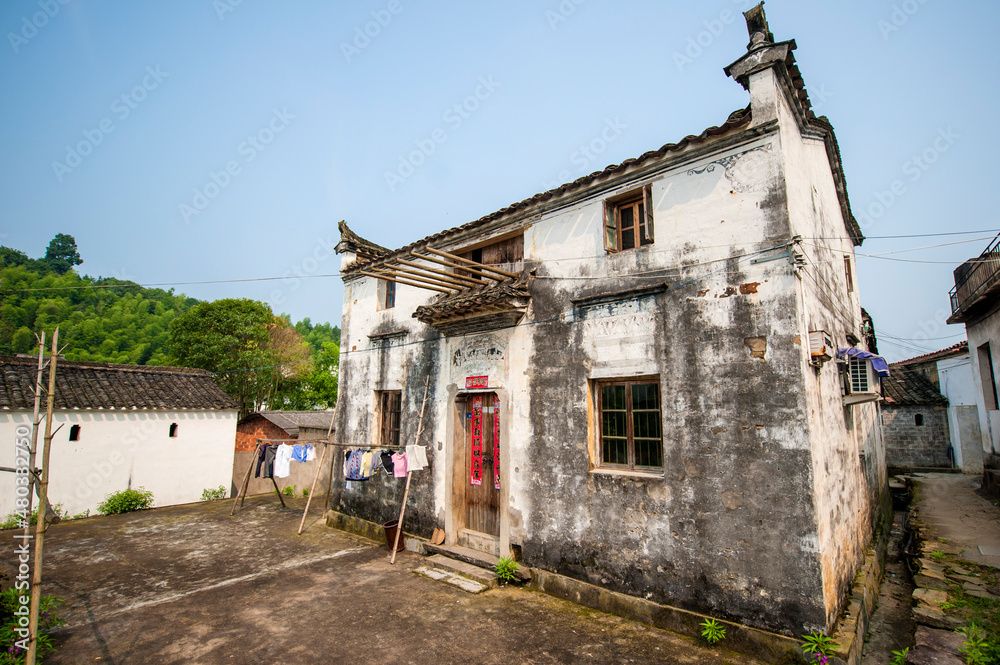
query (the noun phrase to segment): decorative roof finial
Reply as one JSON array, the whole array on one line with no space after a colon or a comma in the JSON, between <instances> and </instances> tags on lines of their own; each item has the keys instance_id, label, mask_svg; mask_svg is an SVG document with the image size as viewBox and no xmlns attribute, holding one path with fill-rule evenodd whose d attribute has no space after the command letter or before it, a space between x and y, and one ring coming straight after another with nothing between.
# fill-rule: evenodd
<instances>
[{"instance_id":1,"label":"decorative roof finial","mask_svg":"<svg viewBox=\"0 0 1000 665\"><path fill-rule=\"evenodd\" d=\"M753 50L763 45L774 44L774 36L770 31L767 22L766 16L763 7L764 3L762 0L759 4L744 13L748 31L750 38L750 42L747 47L748 51Z\"/></svg>"}]
</instances>

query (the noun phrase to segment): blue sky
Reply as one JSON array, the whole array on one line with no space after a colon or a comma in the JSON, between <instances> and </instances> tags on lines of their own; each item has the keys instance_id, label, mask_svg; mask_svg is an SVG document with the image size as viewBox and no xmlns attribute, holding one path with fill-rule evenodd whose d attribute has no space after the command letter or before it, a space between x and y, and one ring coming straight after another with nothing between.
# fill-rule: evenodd
<instances>
[{"instance_id":1,"label":"blue sky","mask_svg":"<svg viewBox=\"0 0 1000 665\"><path fill-rule=\"evenodd\" d=\"M302 279L181 286L176 289L198 298L252 297L294 317L339 323L342 291L338 273L337 220L379 244L395 247L480 217L545 189L719 124L749 101L746 92L721 71L746 50L745 0L678 2L582 0L485 3L393 1L273 3L260 0L181 0L169 3L114 3L83 0L6 0L0 9L0 113L0 242L39 257L55 233L73 234L85 261L80 272L157 283L306 275ZM972 241L858 260L862 300L875 319L883 354L895 361L962 340L962 326L944 326L954 266L982 251L994 234L884 239L876 237L1000 229L990 194L1000 135L987 125L998 100L1000 3L931 0L840 2L770 0L765 8L776 40L797 39L796 56L817 113L829 116L838 134L853 208L870 238L859 251L868 255L964 241ZM602 135L610 138L597 153L580 150Z\"/></svg>"}]
</instances>

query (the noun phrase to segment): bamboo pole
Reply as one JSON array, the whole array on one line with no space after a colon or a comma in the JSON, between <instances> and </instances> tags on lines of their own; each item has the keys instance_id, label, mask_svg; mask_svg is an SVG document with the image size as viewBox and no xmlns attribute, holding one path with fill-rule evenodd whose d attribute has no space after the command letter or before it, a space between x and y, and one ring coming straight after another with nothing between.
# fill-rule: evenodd
<instances>
[{"instance_id":1,"label":"bamboo pole","mask_svg":"<svg viewBox=\"0 0 1000 665\"><path fill-rule=\"evenodd\" d=\"M449 277L435 275L418 270L393 264L387 267L372 269L378 271L389 271L400 274L405 278L413 280L420 280L445 286L450 288L463 289L467 287L465 283L457 279Z\"/></svg>"},{"instance_id":2,"label":"bamboo pole","mask_svg":"<svg viewBox=\"0 0 1000 665\"><path fill-rule=\"evenodd\" d=\"M241 496L244 496L248 486L250 475L252 471L254 462L258 459L261 443L258 442L250 461L250 463L242 483L235 499L230 514L231 517L235 512L236 506L239 501Z\"/></svg>"},{"instance_id":3,"label":"bamboo pole","mask_svg":"<svg viewBox=\"0 0 1000 665\"><path fill-rule=\"evenodd\" d=\"M312 484L303 514L297 533L297 535L301 535L306 517L309 509L322 468L322 466L328 452L328 446L324 445L322 456L317 465L316 473Z\"/></svg>"},{"instance_id":4,"label":"bamboo pole","mask_svg":"<svg viewBox=\"0 0 1000 665\"><path fill-rule=\"evenodd\" d=\"M324 517L330 505L330 495L332 490L334 461L337 456L334 451L331 456L328 479L328 485L324 502L323 513ZM328 429L327 442L327 448L334 444L332 442L332 434L335 418L335 410L334 413L331 417L330 425Z\"/></svg>"},{"instance_id":5,"label":"bamboo pole","mask_svg":"<svg viewBox=\"0 0 1000 665\"><path fill-rule=\"evenodd\" d=\"M41 477L39 483L39 514L36 524L34 562L34 569L32 573L31 596L29 619L29 639L26 665L35 665L37 655L38 633L38 619L41 595L44 535L46 527L45 520L46 515L48 480L52 438L52 430L58 349L58 338L59 330L57 326L52 339L52 349L49 366L48 391L46 397L46 420Z\"/></svg>"},{"instance_id":6,"label":"bamboo pole","mask_svg":"<svg viewBox=\"0 0 1000 665\"><path fill-rule=\"evenodd\" d=\"M466 288L464 284L460 285L453 284L442 279L435 278L414 276L406 272L414 273L418 272L405 268L401 268L393 265L392 269L381 268L373 269L373 271L384 279L394 281L398 279L403 279L440 288L450 289L456 291Z\"/></svg>"},{"instance_id":7,"label":"bamboo pole","mask_svg":"<svg viewBox=\"0 0 1000 665\"><path fill-rule=\"evenodd\" d=\"M32 435L29 452L28 474L29 480L26 513L27 517L24 526L24 541L30 540L30 518L36 482L35 471L35 464L38 436L38 427L40 423L40 409L44 364L45 331L42 331L39 340L39 349L32 421ZM44 509L40 509L40 514L44 514Z\"/></svg>"},{"instance_id":8,"label":"bamboo pole","mask_svg":"<svg viewBox=\"0 0 1000 665\"><path fill-rule=\"evenodd\" d=\"M497 268L473 261L439 250L429 247L423 247L422 249L437 255L466 265L494 272L512 278L517 278L519 275Z\"/></svg>"},{"instance_id":9,"label":"bamboo pole","mask_svg":"<svg viewBox=\"0 0 1000 665\"><path fill-rule=\"evenodd\" d=\"M403 523L408 495L412 473L408 464L407 479L404 495L392 550L390 563L394 564L399 543L403 528ZM428 375L425 381L425 391L422 402L417 434L415 438L416 445L419 445L419 439L422 432L422 424L428 391L430 375Z\"/></svg>"}]
</instances>

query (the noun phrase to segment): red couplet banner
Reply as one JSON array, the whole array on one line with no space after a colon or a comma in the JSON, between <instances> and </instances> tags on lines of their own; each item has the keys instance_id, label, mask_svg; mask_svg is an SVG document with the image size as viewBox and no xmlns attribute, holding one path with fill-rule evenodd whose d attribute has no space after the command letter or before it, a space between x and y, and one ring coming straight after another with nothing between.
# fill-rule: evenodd
<instances>
[{"instance_id":1,"label":"red couplet banner","mask_svg":"<svg viewBox=\"0 0 1000 665\"><path fill-rule=\"evenodd\" d=\"M482 395L475 395L472 399L471 448L471 459L470 468L472 485L482 485L482 447L483 425L483 399Z\"/></svg>"}]
</instances>

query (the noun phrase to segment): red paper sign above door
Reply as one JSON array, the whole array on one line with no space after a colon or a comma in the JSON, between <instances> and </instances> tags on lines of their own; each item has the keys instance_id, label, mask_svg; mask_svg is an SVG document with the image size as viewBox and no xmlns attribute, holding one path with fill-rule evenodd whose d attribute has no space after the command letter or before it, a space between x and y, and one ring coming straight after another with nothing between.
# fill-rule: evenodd
<instances>
[{"instance_id":1,"label":"red paper sign above door","mask_svg":"<svg viewBox=\"0 0 1000 665\"><path fill-rule=\"evenodd\" d=\"M471 377L466 377L466 389L484 389L488 388L488 376L475 376Z\"/></svg>"}]
</instances>

